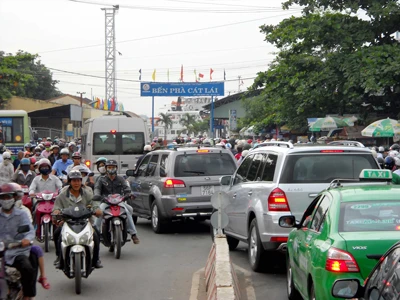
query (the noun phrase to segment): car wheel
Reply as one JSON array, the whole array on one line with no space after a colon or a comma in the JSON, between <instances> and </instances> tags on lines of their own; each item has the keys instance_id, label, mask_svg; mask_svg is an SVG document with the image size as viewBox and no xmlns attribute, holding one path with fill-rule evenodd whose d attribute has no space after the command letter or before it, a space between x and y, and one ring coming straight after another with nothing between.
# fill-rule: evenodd
<instances>
[{"instance_id":1,"label":"car wheel","mask_svg":"<svg viewBox=\"0 0 400 300\"><path fill-rule=\"evenodd\" d=\"M287 266L287 287L288 299L293 300L298 300L302 299L294 284L293 279L293 275L291 266L289 258L288 257L286 262Z\"/></svg>"},{"instance_id":2,"label":"car wheel","mask_svg":"<svg viewBox=\"0 0 400 300\"><path fill-rule=\"evenodd\" d=\"M266 262L266 256L259 235L256 219L253 219L250 225L249 231L248 246L248 254L249 260L251 267L255 272L259 272L263 270L262 269Z\"/></svg>"},{"instance_id":3,"label":"car wheel","mask_svg":"<svg viewBox=\"0 0 400 300\"><path fill-rule=\"evenodd\" d=\"M167 223L161 214L158 206L155 200L152 204L151 211L151 222L152 228L155 233L161 233L165 232L167 225Z\"/></svg>"},{"instance_id":4,"label":"car wheel","mask_svg":"<svg viewBox=\"0 0 400 300\"><path fill-rule=\"evenodd\" d=\"M235 238L228 236L226 236L228 245L229 246L229 250L232 251L236 249L239 243L239 240Z\"/></svg>"},{"instance_id":5,"label":"car wheel","mask_svg":"<svg viewBox=\"0 0 400 300\"><path fill-rule=\"evenodd\" d=\"M308 299L313 300L315 300L316 299L315 294L315 289L312 281L310 289L310 298Z\"/></svg>"}]
</instances>

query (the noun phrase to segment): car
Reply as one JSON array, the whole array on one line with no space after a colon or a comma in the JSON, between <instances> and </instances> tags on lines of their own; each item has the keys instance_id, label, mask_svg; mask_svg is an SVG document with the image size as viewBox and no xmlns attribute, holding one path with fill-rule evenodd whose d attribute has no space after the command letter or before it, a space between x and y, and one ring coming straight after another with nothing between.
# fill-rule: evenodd
<instances>
[{"instance_id":1,"label":"car","mask_svg":"<svg viewBox=\"0 0 400 300\"><path fill-rule=\"evenodd\" d=\"M279 226L278 221L280 216L290 213L300 219L305 210L318 193L328 187L331 181L336 178L358 179L358 175L362 169L380 169L370 149L350 146L332 146L322 145L296 146L287 142L272 142L251 151L241 163L233 176L225 176L221 178L221 183L225 188L229 202L223 211L228 215L229 223L224 230L231 250L235 249L240 241L247 243L249 248L248 254L251 267L255 271L262 271L274 265L272 259L276 252L284 252L286 248L286 243L290 230Z\"/></svg>"},{"instance_id":2,"label":"car","mask_svg":"<svg viewBox=\"0 0 400 300\"><path fill-rule=\"evenodd\" d=\"M331 293L331 288L336 280L352 278L362 282L366 279L376 263L389 248L399 240L400 218L400 186L391 184L392 174L390 170L361 170L360 175L360 182L335 180L328 189L321 192L312 202L306 210L298 223L293 215L279 217L279 225L286 228L295 228L290 232L287 244L287 289L289 299L297 299L299 294L304 299L335 299Z\"/></svg>"},{"instance_id":3,"label":"car","mask_svg":"<svg viewBox=\"0 0 400 300\"><path fill-rule=\"evenodd\" d=\"M235 158L230 150L210 147L205 148L199 147L179 148L171 150L162 150L152 151L143 158L136 170L130 170L126 172L128 182L135 197L129 203L133 206L133 216L151 219L153 231L157 233L162 233L168 228L168 224L173 220L191 217L201 220L209 219L213 209L210 200L213 193L220 190L219 178L223 175L233 174L237 166Z\"/></svg>"},{"instance_id":4,"label":"car","mask_svg":"<svg viewBox=\"0 0 400 300\"><path fill-rule=\"evenodd\" d=\"M364 285L361 285L359 280L355 279L337 279L332 287L332 296L346 299L357 298L361 300L366 299L377 299L386 300L399 299L400 291L400 242L396 242L382 257L372 271L364 283Z\"/></svg>"}]
</instances>

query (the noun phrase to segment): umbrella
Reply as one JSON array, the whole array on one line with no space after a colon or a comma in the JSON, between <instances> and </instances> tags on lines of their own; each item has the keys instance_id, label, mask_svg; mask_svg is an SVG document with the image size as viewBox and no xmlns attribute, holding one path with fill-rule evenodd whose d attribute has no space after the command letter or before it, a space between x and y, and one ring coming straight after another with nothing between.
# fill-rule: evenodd
<instances>
[{"instance_id":1,"label":"umbrella","mask_svg":"<svg viewBox=\"0 0 400 300\"><path fill-rule=\"evenodd\" d=\"M329 130L343 127L352 126L352 125L347 123L343 120L339 118L327 116L328 117L323 118L319 118L314 122L309 124L310 131L329 131Z\"/></svg>"},{"instance_id":2,"label":"umbrella","mask_svg":"<svg viewBox=\"0 0 400 300\"><path fill-rule=\"evenodd\" d=\"M391 119L387 118L388 119L382 119L374 122L362 130L361 134L362 136L377 137L388 137L386 138L393 137L397 141L400 137L400 123L396 120Z\"/></svg>"}]
</instances>

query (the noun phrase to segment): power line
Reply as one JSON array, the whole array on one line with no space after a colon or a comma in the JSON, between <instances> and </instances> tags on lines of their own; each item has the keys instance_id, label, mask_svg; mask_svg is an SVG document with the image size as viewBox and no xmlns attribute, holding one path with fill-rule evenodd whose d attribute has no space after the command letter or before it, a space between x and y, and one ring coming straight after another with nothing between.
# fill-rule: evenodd
<instances>
[{"instance_id":1,"label":"power line","mask_svg":"<svg viewBox=\"0 0 400 300\"><path fill-rule=\"evenodd\" d=\"M203 31L218 28L226 27L241 24L264 20L268 19L270 18L263 17L265 18L261 18L243 21L213 26L195 29L177 32L171 33L152 36L133 39L116 42L118 44L132 42L152 39L171 36L190 33ZM40 53L48 53L64 51L83 49L104 46L104 44L95 44L91 45L83 46L67 48L51 50L39 52ZM279 17L288 15L292 15L292 13L288 14L285 14L273 16L274 17Z\"/></svg>"}]
</instances>

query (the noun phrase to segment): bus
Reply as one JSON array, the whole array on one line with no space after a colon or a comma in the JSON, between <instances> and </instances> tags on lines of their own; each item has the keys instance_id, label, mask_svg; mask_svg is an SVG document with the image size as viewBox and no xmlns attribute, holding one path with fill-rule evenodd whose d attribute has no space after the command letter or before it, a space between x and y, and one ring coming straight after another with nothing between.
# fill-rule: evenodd
<instances>
[{"instance_id":1,"label":"bus","mask_svg":"<svg viewBox=\"0 0 400 300\"><path fill-rule=\"evenodd\" d=\"M0 142L6 146L8 150L12 151L13 155L17 155L18 151L24 150L24 144L30 142L33 134L31 129L29 125L29 120L27 111L22 110L0 110Z\"/></svg>"}]
</instances>

